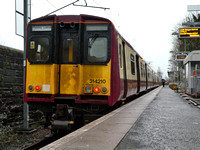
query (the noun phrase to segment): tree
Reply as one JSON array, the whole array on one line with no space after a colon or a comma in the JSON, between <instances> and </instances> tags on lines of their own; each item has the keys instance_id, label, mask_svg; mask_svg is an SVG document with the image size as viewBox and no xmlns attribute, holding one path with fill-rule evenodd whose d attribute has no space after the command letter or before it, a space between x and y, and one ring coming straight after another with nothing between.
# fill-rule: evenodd
<instances>
[{"instance_id":1,"label":"tree","mask_svg":"<svg viewBox=\"0 0 200 150\"><path fill-rule=\"evenodd\" d=\"M173 47L172 51L177 52L185 51L185 47L186 47L186 51L188 51L199 50L200 48L200 38L183 39L179 39L178 36L173 36L173 43L172 41ZM183 27L182 26L182 23L189 22L200 22L200 14L189 14L189 15L185 17L181 23L177 23L177 24L174 28L173 32L172 32L173 34L171 35L174 35L178 33L179 33L179 28ZM200 25L197 25L194 27L200 27ZM189 27L193 27L195 26L186 26Z\"/></svg>"},{"instance_id":2,"label":"tree","mask_svg":"<svg viewBox=\"0 0 200 150\"><path fill-rule=\"evenodd\" d=\"M183 68L183 62L175 63L174 61L176 57L176 53L179 52L188 51L199 50L200 48L200 38L181 39L180 40L178 36L179 30L179 28L183 27L182 24L188 22L200 22L200 14L189 14L180 22L176 24L173 31L172 32L173 38L173 42L172 40L173 47L171 51L170 50L171 56L169 62L171 67L171 71L175 71L174 68L176 67ZM194 27L200 27L200 25L197 25ZM195 26L186 26L189 27L193 27Z\"/></svg>"}]
</instances>

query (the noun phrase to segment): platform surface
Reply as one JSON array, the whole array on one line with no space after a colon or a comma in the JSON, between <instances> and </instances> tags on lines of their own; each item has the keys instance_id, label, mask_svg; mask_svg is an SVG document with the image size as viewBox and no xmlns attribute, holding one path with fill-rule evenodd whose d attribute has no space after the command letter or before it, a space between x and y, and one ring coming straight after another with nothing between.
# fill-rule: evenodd
<instances>
[{"instance_id":1,"label":"platform surface","mask_svg":"<svg viewBox=\"0 0 200 150\"><path fill-rule=\"evenodd\" d=\"M152 101L156 96L162 88L163 87L158 87L158 88L131 102L106 115L98 119L70 134L44 147L40 149L43 150L112 150L116 148L119 143L131 128L146 108Z\"/></svg>"},{"instance_id":2,"label":"platform surface","mask_svg":"<svg viewBox=\"0 0 200 150\"><path fill-rule=\"evenodd\" d=\"M188 100L184 99L180 94L172 90L168 87L163 87L159 93L149 106L148 106L140 117L137 121L128 132L115 149L116 150L200 150L200 109Z\"/></svg>"}]
</instances>

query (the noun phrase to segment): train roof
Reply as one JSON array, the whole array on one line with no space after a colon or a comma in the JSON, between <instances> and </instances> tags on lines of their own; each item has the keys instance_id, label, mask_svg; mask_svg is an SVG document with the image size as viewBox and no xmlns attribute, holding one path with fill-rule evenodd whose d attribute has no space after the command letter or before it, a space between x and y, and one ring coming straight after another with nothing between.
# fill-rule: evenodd
<instances>
[{"instance_id":1,"label":"train roof","mask_svg":"<svg viewBox=\"0 0 200 150\"><path fill-rule=\"evenodd\" d=\"M106 22L109 23L113 23L110 20L102 17L95 16L89 15L81 14L79 15L61 15L59 16L55 15L45 16L32 20L31 20L30 24L38 22L45 23L52 23L69 22L89 22L102 23Z\"/></svg>"},{"instance_id":2,"label":"train roof","mask_svg":"<svg viewBox=\"0 0 200 150\"><path fill-rule=\"evenodd\" d=\"M123 39L123 37L118 31L115 27L114 25L109 19L97 16L89 15L85 14L81 14L79 15L61 15L57 16L57 15L44 16L30 21L29 24L35 24L39 22L44 24L53 23L70 22L68 23L74 22L74 23L78 22L91 23L111 23L118 34L127 44L127 45L133 49L140 58L142 58L139 54L127 40L126 41L124 37Z\"/></svg>"},{"instance_id":3,"label":"train roof","mask_svg":"<svg viewBox=\"0 0 200 150\"><path fill-rule=\"evenodd\" d=\"M200 61L200 50L196 50L191 52L190 52L186 58L184 60L184 65L189 62L194 61Z\"/></svg>"}]
</instances>

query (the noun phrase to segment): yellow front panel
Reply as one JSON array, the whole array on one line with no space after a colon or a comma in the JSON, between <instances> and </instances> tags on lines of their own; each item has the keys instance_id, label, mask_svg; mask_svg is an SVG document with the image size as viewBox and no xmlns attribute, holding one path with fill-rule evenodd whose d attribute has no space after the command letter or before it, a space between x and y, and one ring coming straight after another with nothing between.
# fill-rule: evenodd
<instances>
[{"instance_id":1,"label":"yellow front panel","mask_svg":"<svg viewBox=\"0 0 200 150\"><path fill-rule=\"evenodd\" d=\"M30 64L27 60L26 82L26 93L35 93L52 94L57 94L58 92L58 65L56 64L52 64L50 65L46 64L40 65L42 64ZM36 91L35 89L31 91L27 88L31 85L35 88L38 84L41 88L41 90L40 91Z\"/></svg>"},{"instance_id":2,"label":"yellow front panel","mask_svg":"<svg viewBox=\"0 0 200 150\"><path fill-rule=\"evenodd\" d=\"M63 65L65 64L61 65L60 83L60 94L78 94L79 80L79 66L77 65Z\"/></svg>"},{"instance_id":3,"label":"yellow front panel","mask_svg":"<svg viewBox=\"0 0 200 150\"><path fill-rule=\"evenodd\" d=\"M111 62L106 65L80 65L80 64L76 66L77 65L61 65L61 71L60 94L67 94L80 95L84 95L87 93L84 93L84 86L85 88L88 84L91 87L96 87L96 86L100 87L100 90L103 87L105 87L109 90L105 93L100 92L98 93L91 92L93 93L88 93L88 94L97 95L110 95L110 86L111 66Z\"/></svg>"},{"instance_id":4,"label":"yellow front panel","mask_svg":"<svg viewBox=\"0 0 200 150\"><path fill-rule=\"evenodd\" d=\"M81 67L82 77L81 87L82 86L81 94L85 94L84 93L83 89L84 90L83 86L86 85L92 85L94 87L99 86L97 87L103 88L101 87L106 87L108 90L108 92L104 94L101 93L97 94L95 94L93 91L93 95L106 95L110 95L110 88L111 72L111 62L110 62L106 65L86 65Z\"/></svg>"}]
</instances>

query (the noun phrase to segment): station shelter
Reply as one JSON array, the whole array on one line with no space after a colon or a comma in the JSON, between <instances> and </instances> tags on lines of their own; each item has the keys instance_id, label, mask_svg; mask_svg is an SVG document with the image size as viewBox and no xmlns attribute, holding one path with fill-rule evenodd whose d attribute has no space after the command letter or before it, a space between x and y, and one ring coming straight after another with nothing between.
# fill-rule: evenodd
<instances>
[{"instance_id":1,"label":"station shelter","mask_svg":"<svg viewBox=\"0 0 200 150\"><path fill-rule=\"evenodd\" d=\"M196 96L200 97L200 50L196 50L189 53L189 54L184 60L185 76L185 89L186 93L196 97L198 97Z\"/></svg>"}]
</instances>

